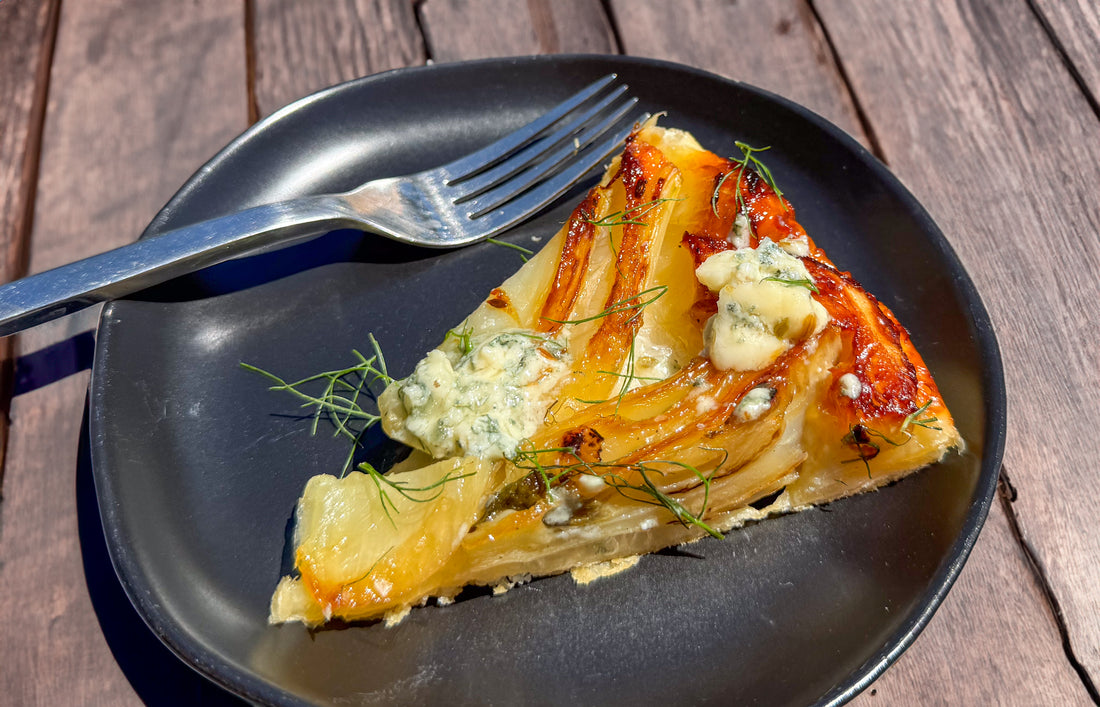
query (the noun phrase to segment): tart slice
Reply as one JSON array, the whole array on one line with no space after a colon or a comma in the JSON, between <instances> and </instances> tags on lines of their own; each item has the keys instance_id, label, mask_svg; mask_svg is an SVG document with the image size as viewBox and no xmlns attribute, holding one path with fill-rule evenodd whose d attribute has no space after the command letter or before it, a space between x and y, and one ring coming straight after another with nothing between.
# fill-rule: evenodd
<instances>
[{"instance_id":1,"label":"tart slice","mask_svg":"<svg viewBox=\"0 0 1100 707\"><path fill-rule=\"evenodd\" d=\"M415 449L410 457L384 475L367 466L340 478L323 474L310 480L297 508L296 576L283 578L272 599L271 622L301 621L309 625L395 616L433 596L446 603L468 584L508 585L515 581L629 558L707 535L717 536L745 522L871 490L931 463L962 442L928 369L895 316L827 258L796 221L794 211L747 145L739 162L705 151L690 134L649 123L639 128L558 234L426 355L407 378L390 383L378 400L387 435Z\"/></svg>"}]
</instances>

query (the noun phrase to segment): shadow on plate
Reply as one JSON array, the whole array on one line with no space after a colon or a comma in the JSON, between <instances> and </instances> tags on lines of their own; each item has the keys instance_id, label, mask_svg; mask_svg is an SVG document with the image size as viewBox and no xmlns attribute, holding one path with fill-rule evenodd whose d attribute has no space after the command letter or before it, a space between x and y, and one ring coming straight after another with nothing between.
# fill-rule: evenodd
<instances>
[{"instance_id":1,"label":"shadow on plate","mask_svg":"<svg viewBox=\"0 0 1100 707\"><path fill-rule=\"evenodd\" d=\"M354 230L345 229L330 232L298 244L234 259L174 279L130 296L135 300L153 302L167 302L190 301L248 289L310 269L334 263L351 262L389 264L413 262L436 255L437 251L403 244L383 237Z\"/></svg>"},{"instance_id":2,"label":"shadow on plate","mask_svg":"<svg viewBox=\"0 0 1100 707\"><path fill-rule=\"evenodd\" d=\"M241 707L247 703L209 681L177 658L147 627L128 599L110 561L98 506L91 467L88 429L88 412L86 407L81 431L76 480L78 527L86 582L95 612L105 639L113 655L133 689L144 703L150 705L202 705L212 707Z\"/></svg>"}]
</instances>

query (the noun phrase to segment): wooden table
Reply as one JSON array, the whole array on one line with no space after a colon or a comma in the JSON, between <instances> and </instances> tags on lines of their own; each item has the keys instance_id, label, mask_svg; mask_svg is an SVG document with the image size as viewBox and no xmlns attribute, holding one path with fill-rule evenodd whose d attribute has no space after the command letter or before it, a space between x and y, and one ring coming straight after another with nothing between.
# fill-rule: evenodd
<instances>
[{"instance_id":1,"label":"wooden table","mask_svg":"<svg viewBox=\"0 0 1100 707\"><path fill-rule=\"evenodd\" d=\"M1100 237L1100 7L1088 0L970 0L902 3L891 0L778 0L769 3L708 0L270 0L169 2L1 0L0 13L0 279L11 279L131 241L188 175L245 127L295 98L340 81L402 66L492 56L562 52L625 53L675 60L758 85L805 104L847 130L890 166L929 209L972 274L994 321L1005 359L1010 415L1003 481L983 533L953 591L918 640L855 704L1081 704L1100 701L1100 514L1094 468L1100 456ZM0 463L0 702L11 705L233 702L171 658L150 635L139 637L125 661L96 618L89 589L106 585L87 557L102 549L81 546L74 481L95 311L0 341Z\"/></svg>"}]
</instances>

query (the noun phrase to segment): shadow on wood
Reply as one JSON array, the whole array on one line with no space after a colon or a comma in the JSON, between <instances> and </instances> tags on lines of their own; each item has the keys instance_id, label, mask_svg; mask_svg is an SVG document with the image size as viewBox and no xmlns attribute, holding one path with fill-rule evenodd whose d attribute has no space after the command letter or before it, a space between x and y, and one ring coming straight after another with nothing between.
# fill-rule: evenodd
<instances>
[{"instance_id":1,"label":"shadow on wood","mask_svg":"<svg viewBox=\"0 0 1100 707\"><path fill-rule=\"evenodd\" d=\"M104 535L92 476L89 441L88 411L86 406L81 430L76 478L77 516L85 578L92 603L105 639L115 659L134 690L144 703L150 705L205 705L213 707L240 707L246 703L207 680L178 659L146 626L128 599L111 563Z\"/></svg>"}]
</instances>

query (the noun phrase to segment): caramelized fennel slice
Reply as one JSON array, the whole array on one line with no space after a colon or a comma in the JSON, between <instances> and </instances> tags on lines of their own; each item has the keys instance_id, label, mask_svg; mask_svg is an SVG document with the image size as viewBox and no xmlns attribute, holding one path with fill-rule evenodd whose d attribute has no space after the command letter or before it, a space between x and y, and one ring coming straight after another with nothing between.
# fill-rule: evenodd
<instances>
[{"instance_id":1,"label":"caramelized fennel slice","mask_svg":"<svg viewBox=\"0 0 1100 707\"><path fill-rule=\"evenodd\" d=\"M536 506L524 511L515 511L489 525L480 525L467 536L450 562L436 578L441 594L448 595L447 589L472 584L493 584L503 578L525 575L541 576L564 572L579 564L649 553L673 545L698 539L707 534L703 529L679 523L662 507L609 495L595 516L574 525L548 527L542 520L548 506ZM706 522L723 533L763 514L746 504L780 490L796 477L794 470L804 458L796 433L792 432L739 469L713 482ZM687 505L697 508L699 493L685 499Z\"/></svg>"},{"instance_id":2,"label":"caramelized fennel slice","mask_svg":"<svg viewBox=\"0 0 1100 707\"><path fill-rule=\"evenodd\" d=\"M879 429L869 427L868 439L879 448L872 458L863 459L853 447L842 442L851 429L838 424L836 419L813 409L809 414L804 443L810 455L800 470L798 480L787 488L786 495L792 509L799 510L843 497L874 490L921 468L940 461L950 449L961 449L966 445L948 418L934 423L939 428L910 425L904 430L895 422L881 419ZM937 404L929 406L929 413L937 410Z\"/></svg>"},{"instance_id":3,"label":"caramelized fennel slice","mask_svg":"<svg viewBox=\"0 0 1100 707\"><path fill-rule=\"evenodd\" d=\"M355 471L342 478L321 474L310 479L296 509L295 562L300 578L283 578L271 602L271 622L298 620L311 625L335 617L350 620L417 603L433 585L424 582L446 562L476 520L494 476L493 464L477 458L466 457L441 461L419 469L387 476L385 482L374 475Z\"/></svg>"}]
</instances>

